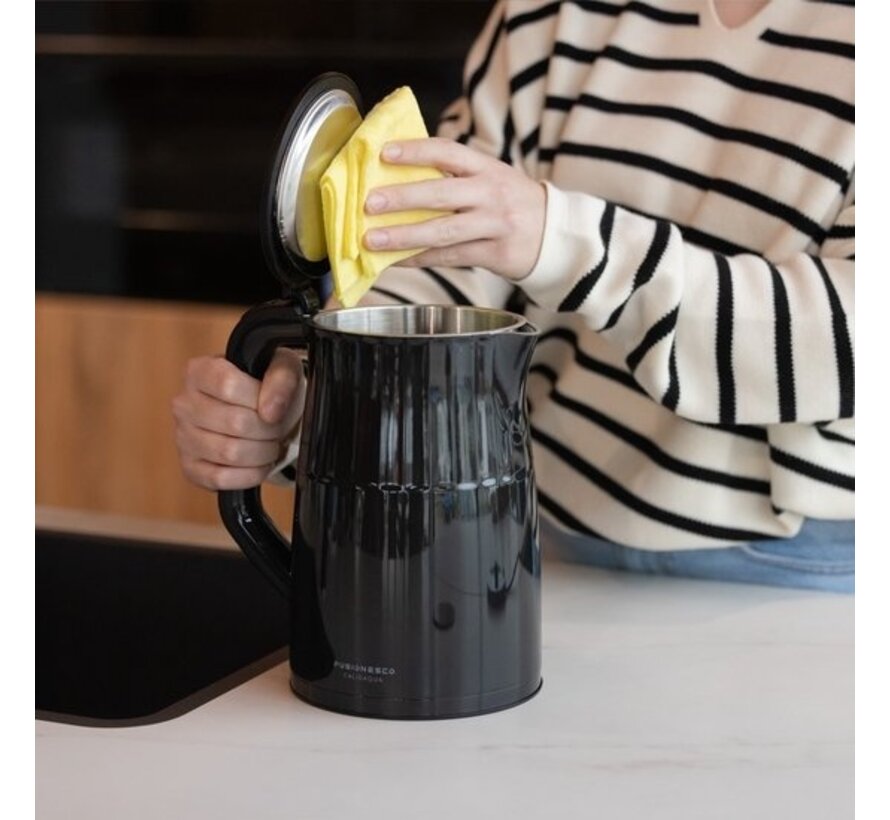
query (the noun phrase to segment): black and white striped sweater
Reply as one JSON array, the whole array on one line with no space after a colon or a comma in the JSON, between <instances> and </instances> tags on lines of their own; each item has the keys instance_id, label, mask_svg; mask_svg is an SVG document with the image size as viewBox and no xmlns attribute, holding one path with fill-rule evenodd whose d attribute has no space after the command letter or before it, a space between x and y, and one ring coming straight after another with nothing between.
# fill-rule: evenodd
<instances>
[{"instance_id":1,"label":"black and white striped sweater","mask_svg":"<svg viewBox=\"0 0 890 820\"><path fill-rule=\"evenodd\" d=\"M699 548L796 534L804 517L846 519L854 512L854 289L854 4L827 0L773 0L749 22L732 30L722 27L709 0L657 2L507 0L497 4L467 59L464 96L446 111L439 132L510 162L548 185L547 217L540 259L521 285L527 317L542 330L528 386L541 511L566 528L649 549ZM366 301L455 302L499 307L516 303L513 285L485 270L391 268Z\"/></svg>"}]
</instances>

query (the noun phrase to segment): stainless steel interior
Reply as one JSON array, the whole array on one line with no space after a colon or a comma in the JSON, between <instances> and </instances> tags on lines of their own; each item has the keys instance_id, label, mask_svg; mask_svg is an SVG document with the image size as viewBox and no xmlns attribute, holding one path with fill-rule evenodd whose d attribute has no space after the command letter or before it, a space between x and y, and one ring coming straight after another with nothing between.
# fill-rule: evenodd
<instances>
[{"instance_id":1,"label":"stainless steel interior","mask_svg":"<svg viewBox=\"0 0 890 820\"><path fill-rule=\"evenodd\" d=\"M526 324L525 319L517 314L492 309L458 306L424 305L399 305L391 306L361 307L320 312L313 317L313 323L320 328L346 333L386 337L434 337L498 333L516 329Z\"/></svg>"}]
</instances>

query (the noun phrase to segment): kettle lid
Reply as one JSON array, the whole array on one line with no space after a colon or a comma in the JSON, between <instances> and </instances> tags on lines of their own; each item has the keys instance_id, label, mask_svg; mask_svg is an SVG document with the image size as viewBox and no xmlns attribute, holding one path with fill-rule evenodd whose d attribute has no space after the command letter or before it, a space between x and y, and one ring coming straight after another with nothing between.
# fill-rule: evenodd
<instances>
[{"instance_id":1,"label":"kettle lid","mask_svg":"<svg viewBox=\"0 0 890 820\"><path fill-rule=\"evenodd\" d=\"M266 263L288 291L302 291L329 273L319 180L331 161L362 121L362 104L360 94L354 82L343 73L329 72L314 79L297 98L279 136L278 145L268 180L261 223L261 242Z\"/></svg>"}]
</instances>

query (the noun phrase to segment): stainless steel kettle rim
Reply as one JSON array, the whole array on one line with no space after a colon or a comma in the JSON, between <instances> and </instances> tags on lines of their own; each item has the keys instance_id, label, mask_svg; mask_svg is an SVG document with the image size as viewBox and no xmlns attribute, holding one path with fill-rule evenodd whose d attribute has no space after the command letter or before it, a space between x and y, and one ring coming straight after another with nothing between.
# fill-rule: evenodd
<instances>
[{"instance_id":1,"label":"stainless steel kettle rim","mask_svg":"<svg viewBox=\"0 0 890 820\"><path fill-rule=\"evenodd\" d=\"M331 309L318 312L311 317L310 323L319 329L338 333L381 338L404 339L438 339L506 333L520 331L536 333L537 329L521 315L498 309L468 306L438 305L389 305Z\"/></svg>"}]
</instances>

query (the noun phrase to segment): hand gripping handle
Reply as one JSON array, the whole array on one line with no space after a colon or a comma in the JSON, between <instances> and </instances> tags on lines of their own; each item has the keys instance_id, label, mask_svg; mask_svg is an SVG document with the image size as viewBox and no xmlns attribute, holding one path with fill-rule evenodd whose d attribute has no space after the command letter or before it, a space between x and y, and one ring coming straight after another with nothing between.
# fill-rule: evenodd
<instances>
[{"instance_id":1,"label":"hand gripping handle","mask_svg":"<svg viewBox=\"0 0 890 820\"><path fill-rule=\"evenodd\" d=\"M269 302L250 309L242 317L231 334L227 344L226 359L254 378L262 379L277 347L307 348L309 335L308 316L316 306L307 305L301 294L297 300L284 300ZM242 490L226 490L218 492L218 507L225 527L248 558L259 570L285 597L289 597L292 547L263 510L259 486Z\"/></svg>"}]
</instances>

